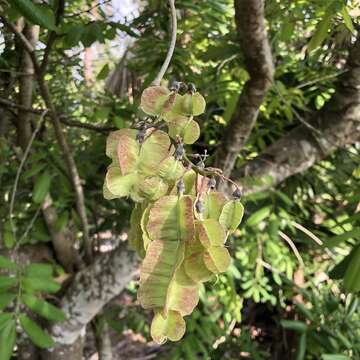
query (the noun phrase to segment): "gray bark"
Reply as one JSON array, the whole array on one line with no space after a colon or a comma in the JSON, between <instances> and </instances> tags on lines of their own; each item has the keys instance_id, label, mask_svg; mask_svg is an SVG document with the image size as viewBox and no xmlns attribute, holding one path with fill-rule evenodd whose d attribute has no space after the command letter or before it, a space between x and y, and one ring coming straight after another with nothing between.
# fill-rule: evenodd
<instances>
[{"instance_id":1,"label":"gray bark","mask_svg":"<svg viewBox=\"0 0 360 360\"><path fill-rule=\"evenodd\" d=\"M350 52L347 63L347 71L338 80L335 93L328 103L319 111L314 113L309 122L314 130L303 124L298 126L270 146L256 158L248 163L242 168L233 172L232 176L243 186L245 194L264 190L281 182L293 175L305 171L318 161L326 157L334 151L347 145L352 144L360 140L360 36ZM260 181L266 177L268 179L258 186L254 186L254 180ZM268 180L270 176L272 180L270 184Z\"/></svg>"},{"instance_id":2,"label":"gray bark","mask_svg":"<svg viewBox=\"0 0 360 360\"><path fill-rule=\"evenodd\" d=\"M274 71L270 46L268 42L264 16L264 0L235 0L235 17L240 43L244 57L247 71L248 71L250 78L245 85L242 93L239 98L236 108L224 132L224 136L216 154L216 167L221 168L226 176L230 175L235 165L236 159L241 149L245 144L257 119L259 108L263 101L272 80Z\"/></svg>"},{"instance_id":3,"label":"gray bark","mask_svg":"<svg viewBox=\"0 0 360 360\"><path fill-rule=\"evenodd\" d=\"M61 302L61 308L65 313L68 320L57 324L52 327L51 332L57 345L56 347L73 344L80 336L85 334L85 330L86 326L111 299L120 294L131 280L138 266L138 261L137 257L133 251L128 251L126 243L121 243L119 247L109 254L103 255L96 259L92 265L77 274Z\"/></svg>"}]
</instances>

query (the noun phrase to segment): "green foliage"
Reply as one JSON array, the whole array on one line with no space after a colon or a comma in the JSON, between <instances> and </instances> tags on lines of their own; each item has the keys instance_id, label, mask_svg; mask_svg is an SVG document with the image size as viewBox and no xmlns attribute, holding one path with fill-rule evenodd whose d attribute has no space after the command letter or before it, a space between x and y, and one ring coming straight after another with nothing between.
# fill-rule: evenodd
<instances>
[{"instance_id":1,"label":"green foliage","mask_svg":"<svg viewBox=\"0 0 360 360\"><path fill-rule=\"evenodd\" d=\"M53 341L50 335L46 332L33 320L23 312L26 306L30 312L43 318L55 322L66 320L65 314L58 308L42 298L44 293L55 293L60 289L60 285L54 281L53 274L53 268L50 264L32 263L24 266L18 262L14 262L0 255L0 268L6 269L12 276L0 276L0 358L6 360L10 359L16 340L16 336L15 325L18 320L21 326L33 343L42 348L47 348L53 346Z\"/></svg>"},{"instance_id":2,"label":"green foliage","mask_svg":"<svg viewBox=\"0 0 360 360\"><path fill-rule=\"evenodd\" d=\"M207 109L194 120L194 97L181 95L170 98L166 80L162 84L165 98L175 111L164 112L164 102L149 110L163 115L167 138L159 128L150 137L151 128L146 128L143 145L136 144L136 131L128 134L127 129L146 120L146 108L141 110L141 92L150 84L165 56L169 44L168 9L165 1L148 1L139 14L120 19L109 17L100 5L97 17L86 10L92 5L81 0L66 2L64 19L53 29L56 1L43 4L24 1L6 1L5 14L13 22L22 15L31 23L40 24L38 55L39 60L51 29L57 30L46 78L56 108L78 123L117 127L137 151L146 144L158 148L125 175L117 159L117 149L112 149L109 181L119 193L105 195L115 201L103 200L101 188L105 171L105 134L62 124L85 187L86 208L91 224L91 236L104 233L121 234L130 227L129 241L143 259L152 241L147 229L149 213L154 203L165 196L177 196L175 184L183 177L186 196L195 197L195 175L174 158L176 147L166 148L150 142L152 136L165 139L164 144L176 143L178 134L196 153L208 148L210 165L226 125L234 113L238 99L248 78L234 23L233 0L176 0L179 26L177 46L167 78L195 82L207 100ZM244 197L245 211L242 227L229 236L224 247L234 258L226 273L214 275L204 263L204 252L209 249L195 235L195 246L187 250L186 266L195 282L211 280L200 286L199 305L186 320L187 331L179 343L166 345L165 358L208 358L235 359L243 352L255 359L266 359L292 330L281 327L281 319L307 323L306 336L295 333L297 341L282 349L285 358L293 348L298 348L297 356L313 359L346 359L359 357L359 310L355 300L358 296L358 268L359 213L359 148L353 146L339 150L303 173L293 176L272 190ZM311 120L312 112L322 108L334 93L336 80L343 71L348 46L353 42L359 22L356 1L328 0L279 1L269 0L265 4L267 26L276 70L275 79L260 110L256 124L236 163L238 169L305 120ZM81 230L75 210L74 194L66 170L63 157L49 125L34 144L20 181L13 216L17 234L21 234L20 245L50 245L50 235L38 209L47 193L51 192L54 208L58 214L57 229L74 229L76 247L81 247ZM36 297L30 317L49 314L47 305L38 306L38 301L51 304L59 286L53 279L53 271L27 268L21 264L20 269L0 258L0 359L9 359L16 339L16 314L11 312L18 298L25 307L24 296ZM9 222L9 203L19 157L14 109L5 136L0 138L0 237L5 249L12 249L17 242ZM134 306L124 308L104 315L119 335L129 328L150 338L147 313ZM15 90L8 99L18 102L17 72L19 64L15 45L6 30L2 28L5 41L0 51L2 94L7 93L8 74L15 75ZM209 219L219 220L225 201L222 194L212 190L204 195L203 220L193 218L198 224ZM123 80L126 95L113 96L102 89L109 76L117 66L132 79L132 85ZM293 282L300 263L291 249L279 234L279 230L290 237L304 261L303 305L293 303L300 290ZM83 74L84 46L93 46L95 59L92 66L97 78L88 86ZM115 64L118 46L123 47L129 41L132 45L124 67ZM33 108L45 107L37 89L33 90ZM159 155L165 160L161 168L151 159ZM195 101L195 114L202 110L202 100ZM129 296L135 300L134 284L130 284ZM324 242L322 247L314 241L314 237ZM17 297L19 286L24 290L21 297ZM136 200L135 211L129 198ZM33 113L32 124L39 120ZM298 228L296 224L303 226L308 233Z\"/></svg>"}]
</instances>

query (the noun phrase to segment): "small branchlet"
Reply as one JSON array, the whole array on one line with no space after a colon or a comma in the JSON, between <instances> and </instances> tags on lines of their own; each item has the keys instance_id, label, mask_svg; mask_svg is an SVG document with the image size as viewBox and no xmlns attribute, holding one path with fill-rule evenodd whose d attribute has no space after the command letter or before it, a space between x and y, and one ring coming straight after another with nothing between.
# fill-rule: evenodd
<instances>
[{"instance_id":1,"label":"small branchlet","mask_svg":"<svg viewBox=\"0 0 360 360\"><path fill-rule=\"evenodd\" d=\"M237 187L233 193L232 195L235 200L240 200L240 199L242 196L242 190L241 192L240 188Z\"/></svg>"},{"instance_id":2,"label":"small branchlet","mask_svg":"<svg viewBox=\"0 0 360 360\"><path fill-rule=\"evenodd\" d=\"M182 160L183 157L185 152L183 144L179 144L176 149L175 152L175 156L176 160Z\"/></svg>"},{"instance_id":3,"label":"small branchlet","mask_svg":"<svg viewBox=\"0 0 360 360\"><path fill-rule=\"evenodd\" d=\"M177 192L179 196L182 196L185 190L185 185L183 179L181 178L177 183Z\"/></svg>"},{"instance_id":4,"label":"small branchlet","mask_svg":"<svg viewBox=\"0 0 360 360\"><path fill-rule=\"evenodd\" d=\"M146 133L145 130L142 129L138 131L136 135L136 141L140 144L142 144L144 141Z\"/></svg>"},{"instance_id":5,"label":"small branchlet","mask_svg":"<svg viewBox=\"0 0 360 360\"><path fill-rule=\"evenodd\" d=\"M205 208L203 202L201 200L197 200L195 204L196 211L200 214L202 214L205 210Z\"/></svg>"}]
</instances>

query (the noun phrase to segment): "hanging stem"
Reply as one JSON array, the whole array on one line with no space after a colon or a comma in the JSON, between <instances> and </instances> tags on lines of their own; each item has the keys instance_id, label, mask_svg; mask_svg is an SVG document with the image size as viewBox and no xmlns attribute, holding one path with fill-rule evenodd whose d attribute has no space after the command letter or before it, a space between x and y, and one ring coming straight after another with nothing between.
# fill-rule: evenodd
<instances>
[{"instance_id":1,"label":"hanging stem","mask_svg":"<svg viewBox=\"0 0 360 360\"><path fill-rule=\"evenodd\" d=\"M177 21L175 4L175 0L169 0L169 2L171 13L171 26L172 32L170 45L165 59L163 64L152 84L157 86L161 84L160 83L169 66L171 60L174 52L176 42L177 26Z\"/></svg>"}]
</instances>

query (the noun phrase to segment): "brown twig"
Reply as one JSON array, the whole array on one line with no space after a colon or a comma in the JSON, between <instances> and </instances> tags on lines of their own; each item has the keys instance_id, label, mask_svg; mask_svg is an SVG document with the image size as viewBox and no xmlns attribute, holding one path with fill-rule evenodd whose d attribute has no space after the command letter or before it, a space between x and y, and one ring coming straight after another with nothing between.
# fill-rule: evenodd
<instances>
[{"instance_id":1,"label":"brown twig","mask_svg":"<svg viewBox=\"0 0 360 360\"><path fill-rule=\"evenodd\" d=\"M58 116L60 121L66 125L73 127L81 128L85 129L99 132L104 133L117 130L117 127L105 126L98 124L94 124L84 123L71 119L71 117L65 114L59 114ZM42 108L30 108L14 102L4 99L0 98L0 105L3 105L8 108L12 108L21 110L36 114L40 114L47 110L47 115L45 116L50 116L50 110Z\"/></svg>"}]
</instances>

